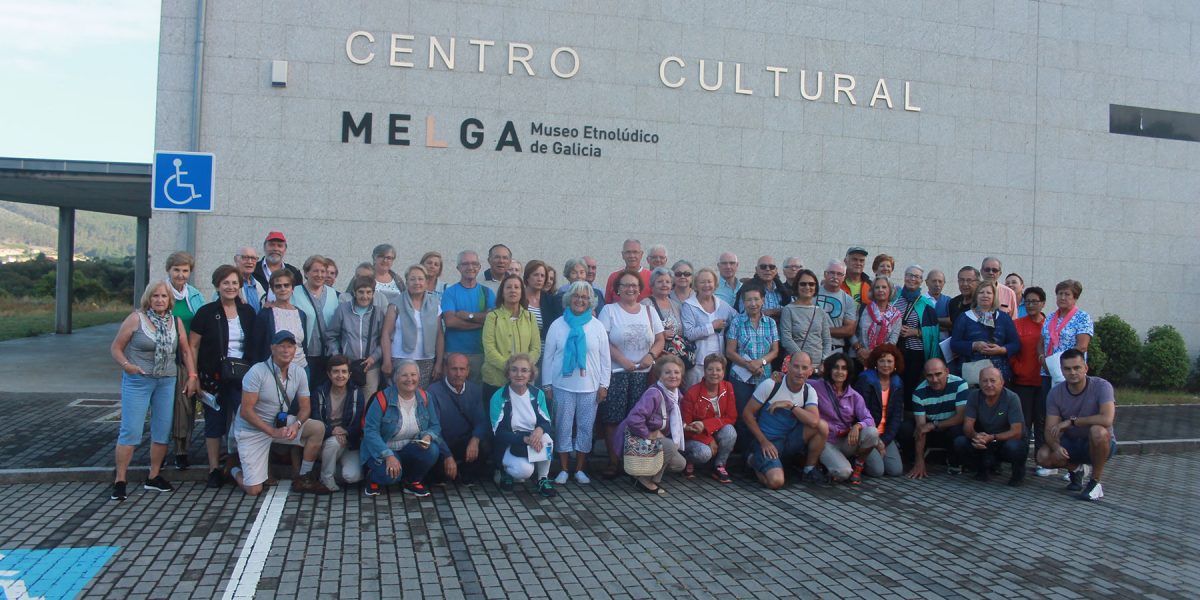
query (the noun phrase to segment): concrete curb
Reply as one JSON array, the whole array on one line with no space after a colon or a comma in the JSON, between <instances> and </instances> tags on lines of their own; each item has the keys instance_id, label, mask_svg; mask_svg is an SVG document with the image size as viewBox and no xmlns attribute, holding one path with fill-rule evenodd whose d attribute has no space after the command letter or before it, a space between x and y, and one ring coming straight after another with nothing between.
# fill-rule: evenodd
<instances>
[{"instance_id":1,"label":"concrete curb","mask_svg":"<svg viewBox=\"0 0 1200 600\"><path fill-rule=\"evenodd\" d=\"M1118 455L1167 454L1186 452L1200 450L1200 439L1173 439L1169 440L1117 441Z\"/></svg>"}]
</instances>

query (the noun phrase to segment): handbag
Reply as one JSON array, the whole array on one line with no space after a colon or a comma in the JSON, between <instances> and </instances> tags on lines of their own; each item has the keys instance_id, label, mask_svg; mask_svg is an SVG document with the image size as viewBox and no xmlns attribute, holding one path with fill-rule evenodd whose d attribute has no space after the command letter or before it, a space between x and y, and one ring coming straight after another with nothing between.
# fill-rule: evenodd
<instances>
[{"instance_id":1,"label":"handbag","mask_svg":"<svg viewBox=\"0 0 1200 600\"><path fill-rule=\"evenodd\" d=\"M687 339L678 332L679 327L683 325L680 323L673 334L665 340L664 349L665 352L676 356L684 362L685 371L692 369L695 365L696 353L696 348L695 343ZM660 321L664 321L663 314L655 301L650 298L650 304L655 310L660 318ZM647 313L648 319L650 318L648 311Z\"/></svg>"},{"instance_id":2,"label":"handbag","mask_svg":"<svg viewBox=\"0 0 1200 600\"><path fill-rule=\"evenodd\" d=\"M636 477L643 477L654 476L662 469L664 458L664 452L660 440L652 440L635 436L626 429L623 447L623 464L625 472L629 475Z\"/></svg>"}]
</instances>

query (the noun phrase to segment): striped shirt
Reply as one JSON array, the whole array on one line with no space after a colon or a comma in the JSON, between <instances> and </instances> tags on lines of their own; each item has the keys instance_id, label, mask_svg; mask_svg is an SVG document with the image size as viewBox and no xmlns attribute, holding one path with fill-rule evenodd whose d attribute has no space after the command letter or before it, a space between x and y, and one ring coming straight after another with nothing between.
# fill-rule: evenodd
<instances>
[{"instance_id":1,"label":"striped shirt","mask_svg":"<svg viewBox=\"0 0 1200 600\"><path fill-rule=\"evenodd\" d=\"M965 407L966 403L968 385L962 378L952 375L948 375L946 387L939 392L931 389L926 382L922 382L913 393L914 416L925 416L927 420L933 423L937 423L954 417L958 407Z\"/></svg>"}]
</instances>

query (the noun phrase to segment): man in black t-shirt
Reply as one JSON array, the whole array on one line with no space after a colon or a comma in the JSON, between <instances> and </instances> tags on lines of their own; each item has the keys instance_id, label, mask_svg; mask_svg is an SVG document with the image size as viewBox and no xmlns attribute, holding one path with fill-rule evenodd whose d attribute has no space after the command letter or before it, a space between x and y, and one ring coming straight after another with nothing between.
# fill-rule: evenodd
<instances>
[{"instance_id":1,"label":"man in black t-shirt","mask_svg":"<svg viewBox=\"0 0 1200 600\"><path fill-rule=\"evenodd\" d=\"M993 466L1000 462L1008 462L1013 466L1009 486L1019 486L1023 481L1028 450L1028 443L1023 426L1024 420L1019 397L1013 392L1004 388L1003 377L998 369L990 367L982 371L979 378L980 388L968 392L962 434L954 441L955 448L965 465L977 466L976 480L986 481Z\"/></svg>"},{"instance_id":2,"label":"man in black t-shirt","mask_svg":"<svg viewBox=\"0 0 1200 600\"><path fill-rule=\"evenodd\" d=\"M957 281L960 294L950 300L948 309L949 317L939 319L939 326L946 332L952 331L954 323L958 317L971 309L976 288L980 281L980 272L975 267L965 266L958 271Z\"/></svg>"}]
</instances>

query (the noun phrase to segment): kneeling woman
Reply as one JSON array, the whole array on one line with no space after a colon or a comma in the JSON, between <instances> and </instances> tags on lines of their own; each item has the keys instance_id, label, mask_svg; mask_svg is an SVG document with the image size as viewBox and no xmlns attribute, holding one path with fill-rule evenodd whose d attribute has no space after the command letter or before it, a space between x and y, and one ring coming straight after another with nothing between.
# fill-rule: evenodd
<instances>
[{"instance_id":1,"label":"kneeling woman","mask_svg":"<svg viewBox=\"0 0 1200 600\"><path fill-rule=\"evenodd\" d=\"M553 483L548 477L552 452L552 438L547 432L552 426L543 390L529 386L537 374L530 354L518 353L508 357L504 368L508 383L496 391L490 399L490 420L494 430L493 460L502 466L500 477L500 488L505 491L511 490L514 482L527 480L536 472L538 493L548 498L556 494Z\"/></svg>"},{"instance_id":2,"label":"kneeling woman","mask_svg":"<svg viewBox=\"0 0 1200 600\"><path fill-rule=\"evenodd\" d=\"M418 387L419 367L413 360L402 360L395 368L394 385L373 395L367 402L365 413L361 446L361 463L367 471L367 483L363 493L368 496L378 495L382 487L401 481L405 492L421 498L430 494L421 481L443 453L449 456L449 451L441 437L441 428L437 407L430 403L428 396Z\"/></svg>"},{"instance_id":3,"label":"kneeling woman","mask_svg":"<svg viewBox=\"0 0 1200 600\"><path fill-rule=\"evenodd\" d=\"M713 477L722 483L732 483L731 478L726 468L726 464L735 444L737 436L734 427L737 417L733 387L725 378L726 359L718 354L709 354L703 361L703 380L687 390L681 402L681 413L686 443L684 455L687 461L686 474L689 479L693 477L694 465L707 463L715 457L713 468Z\"/></svg>"},{"instance_id":4,"label":"kneeling woman","mask_svg":"<svg viewBox=\"0 0 1200 600\"><path fill-rule=\"evenodd\" d=\"M679 407L680 392L679 388L682 382L684 366L682 360L672 354L664 354L655 361L651 376L658 381L646 390L625 419L617 428L614 438L610 442L610 447L623 449L626 436L660 441L663 451L663 464L657 473L651 476L637 477L635 484L640 490L662 496L666 495L666 490L659 484L665 471L681 472L687 463L679 450L684 447L683 423Z\"/></svg>"}]
</instances>

